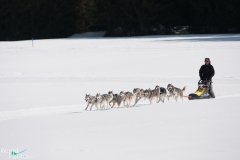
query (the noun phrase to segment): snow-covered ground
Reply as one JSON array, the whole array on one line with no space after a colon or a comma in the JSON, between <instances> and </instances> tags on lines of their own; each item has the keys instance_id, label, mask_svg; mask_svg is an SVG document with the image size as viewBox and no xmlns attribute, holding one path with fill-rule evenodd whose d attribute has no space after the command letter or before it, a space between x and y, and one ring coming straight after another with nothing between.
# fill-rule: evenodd
<instances>
[{"instance_id":1,"label":"snow-covered ground","mask_svg":"<svg viewBox=\"0 0 240 160\"><path fill-rule=\"evenodd\" d=\"M32 48L32 41L6 42L0 42L0 160L10 159L7 151L28 149L21 154L27 158L40 160L90 159L135 159L139 160L179 159L189 160L196 159L226 159L237 160L240 156L240 71L240 35L236 34L231 35L192 35L156 36L125 38L69 39L45 40L36 40ZM187 86L186 95L197 90L198 72L200 67L203 63L205 57L210 57L216 73L212 83L217 99L192 101L186 100L176 102L172 100L162 103L150 105L147 100L143 100L134 107L126 108L122 107L119 109L115 108L103 111L93 107L93 111L85 111L86 103L84 99L86 94L106 93L112 89L116 94L122 91L131 91L137 87L145 89L154 88L157 84L165 88L169 82L180 88Z\"/></svg>"}]
</instances>

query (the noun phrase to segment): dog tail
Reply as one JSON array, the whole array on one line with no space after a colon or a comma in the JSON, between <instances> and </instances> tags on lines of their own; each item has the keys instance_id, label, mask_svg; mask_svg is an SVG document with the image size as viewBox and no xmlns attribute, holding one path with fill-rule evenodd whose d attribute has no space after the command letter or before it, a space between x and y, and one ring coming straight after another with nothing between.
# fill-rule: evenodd
<instances>
[{"instance_id":1,"label":"dog tail","mask_svg":"<svg viewBox=\"0 0 240 160\"><path fill-rule=\"evenodd\" d=\"M184 89L183 87L182 91L183 93L186 89L186 86L184 86Z\"/></svg>"}]
</instances>

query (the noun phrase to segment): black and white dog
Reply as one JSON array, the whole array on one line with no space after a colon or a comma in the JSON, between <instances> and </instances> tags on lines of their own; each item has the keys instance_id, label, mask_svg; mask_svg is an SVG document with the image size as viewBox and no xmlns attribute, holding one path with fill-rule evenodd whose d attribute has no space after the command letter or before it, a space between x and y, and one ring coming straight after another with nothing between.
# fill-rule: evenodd
<instances>
[{"instance_id":1,"label":"black and white dog","mask_svg":"<svg viewBox=\"0 0 240 160\"><path fill-rule=\"evenodd\" d=\"M167 89L169 92L168 98L169 97L173 97L177 102L177 100L180 95L180 97L183 101L183 93L186 89L186 85L182 90L180 89L175 87L171 84L168 84Z\"/></svg>"}]
</instances>

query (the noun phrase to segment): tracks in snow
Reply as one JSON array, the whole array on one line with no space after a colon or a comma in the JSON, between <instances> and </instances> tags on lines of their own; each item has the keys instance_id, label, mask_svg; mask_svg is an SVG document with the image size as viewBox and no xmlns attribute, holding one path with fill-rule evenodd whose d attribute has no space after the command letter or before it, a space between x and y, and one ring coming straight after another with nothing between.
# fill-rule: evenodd
<instances>
[{"instance_id":1,"label":"tracks in snow","mask_svg":"<svg viewBox=\"0 0 240 160\"><path fill-rule=\"evenodd\" d=\"M60 106L48 107L32 108L16 110L2 111L0 113L0 121L4 121L14 119L30 117L41 116L54 115L58 114L71 113L77 113L82 112L85 106L81 105L70 105L68 106ZM232 95L227 95L219 96L215 99L231 98L240 97L240 94L234 94ZM146 102L142 103L142 102L139 103L142 105L150 105ZM166 103L170 103L174 101L172 99L170 102L166 101ZM187 100L184 102L188 102ZM177 103L176 104L177 106Z\"/></svg>"},{"instance_id":2,"label":"tracks in snow","mask_svg":"<svg viewBox=\"0 0 240 160\"><path fill-rule=\"evenodd\" d=\"M79 112L79 106L77 105L73 105L69 106L60 106L48 107L34 108L22 109L18 110L2 111L0 113L0 121L3 121L13 119L28 117L37 116L41 116L52 115L65 113L74 112Z\"/></svg>"}]
</instances>

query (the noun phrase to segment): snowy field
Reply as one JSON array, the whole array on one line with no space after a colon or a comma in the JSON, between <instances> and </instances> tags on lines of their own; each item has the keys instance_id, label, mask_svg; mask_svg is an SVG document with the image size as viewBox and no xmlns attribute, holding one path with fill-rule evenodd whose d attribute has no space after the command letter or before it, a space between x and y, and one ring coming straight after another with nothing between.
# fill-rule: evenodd
<instances>
[{"instance_id":1,"label":"snowy field","mask_svg":"<svg viewBox=\"0 0 240 160\"><path fill-rule=\"evenodd\" d=\"M97 159L112 160L177 160L238 160L240 156L240 42L240 34L227 35L193 35L157 36L126 38L76 38L49 40L36 40L32 48L32 41L0 42L0 160L5 160L9 159L8 151L19 152L28 149L17 155L27 159L44 160L61 160L72 159L93 160ZM210 57L216 73L213 79L213 86L217 99L190 101L186 99L176 102L172 100L157 104L149 105L149 101L143 99L135 107L125 108L122 105L120 109L115 108L104 111L93 107L93 111L85 111L86 103L84 99L86 93L93 95L106 93L111 90L115 93L122 91L131 91L135 88L152 89L157 85L165 88L169 82L178 88L188 87L184 95L194 92L197 88L197 83L199 79L198 72L200 67L204 62L204 57Z\"/></svg>"}]
</instances>

